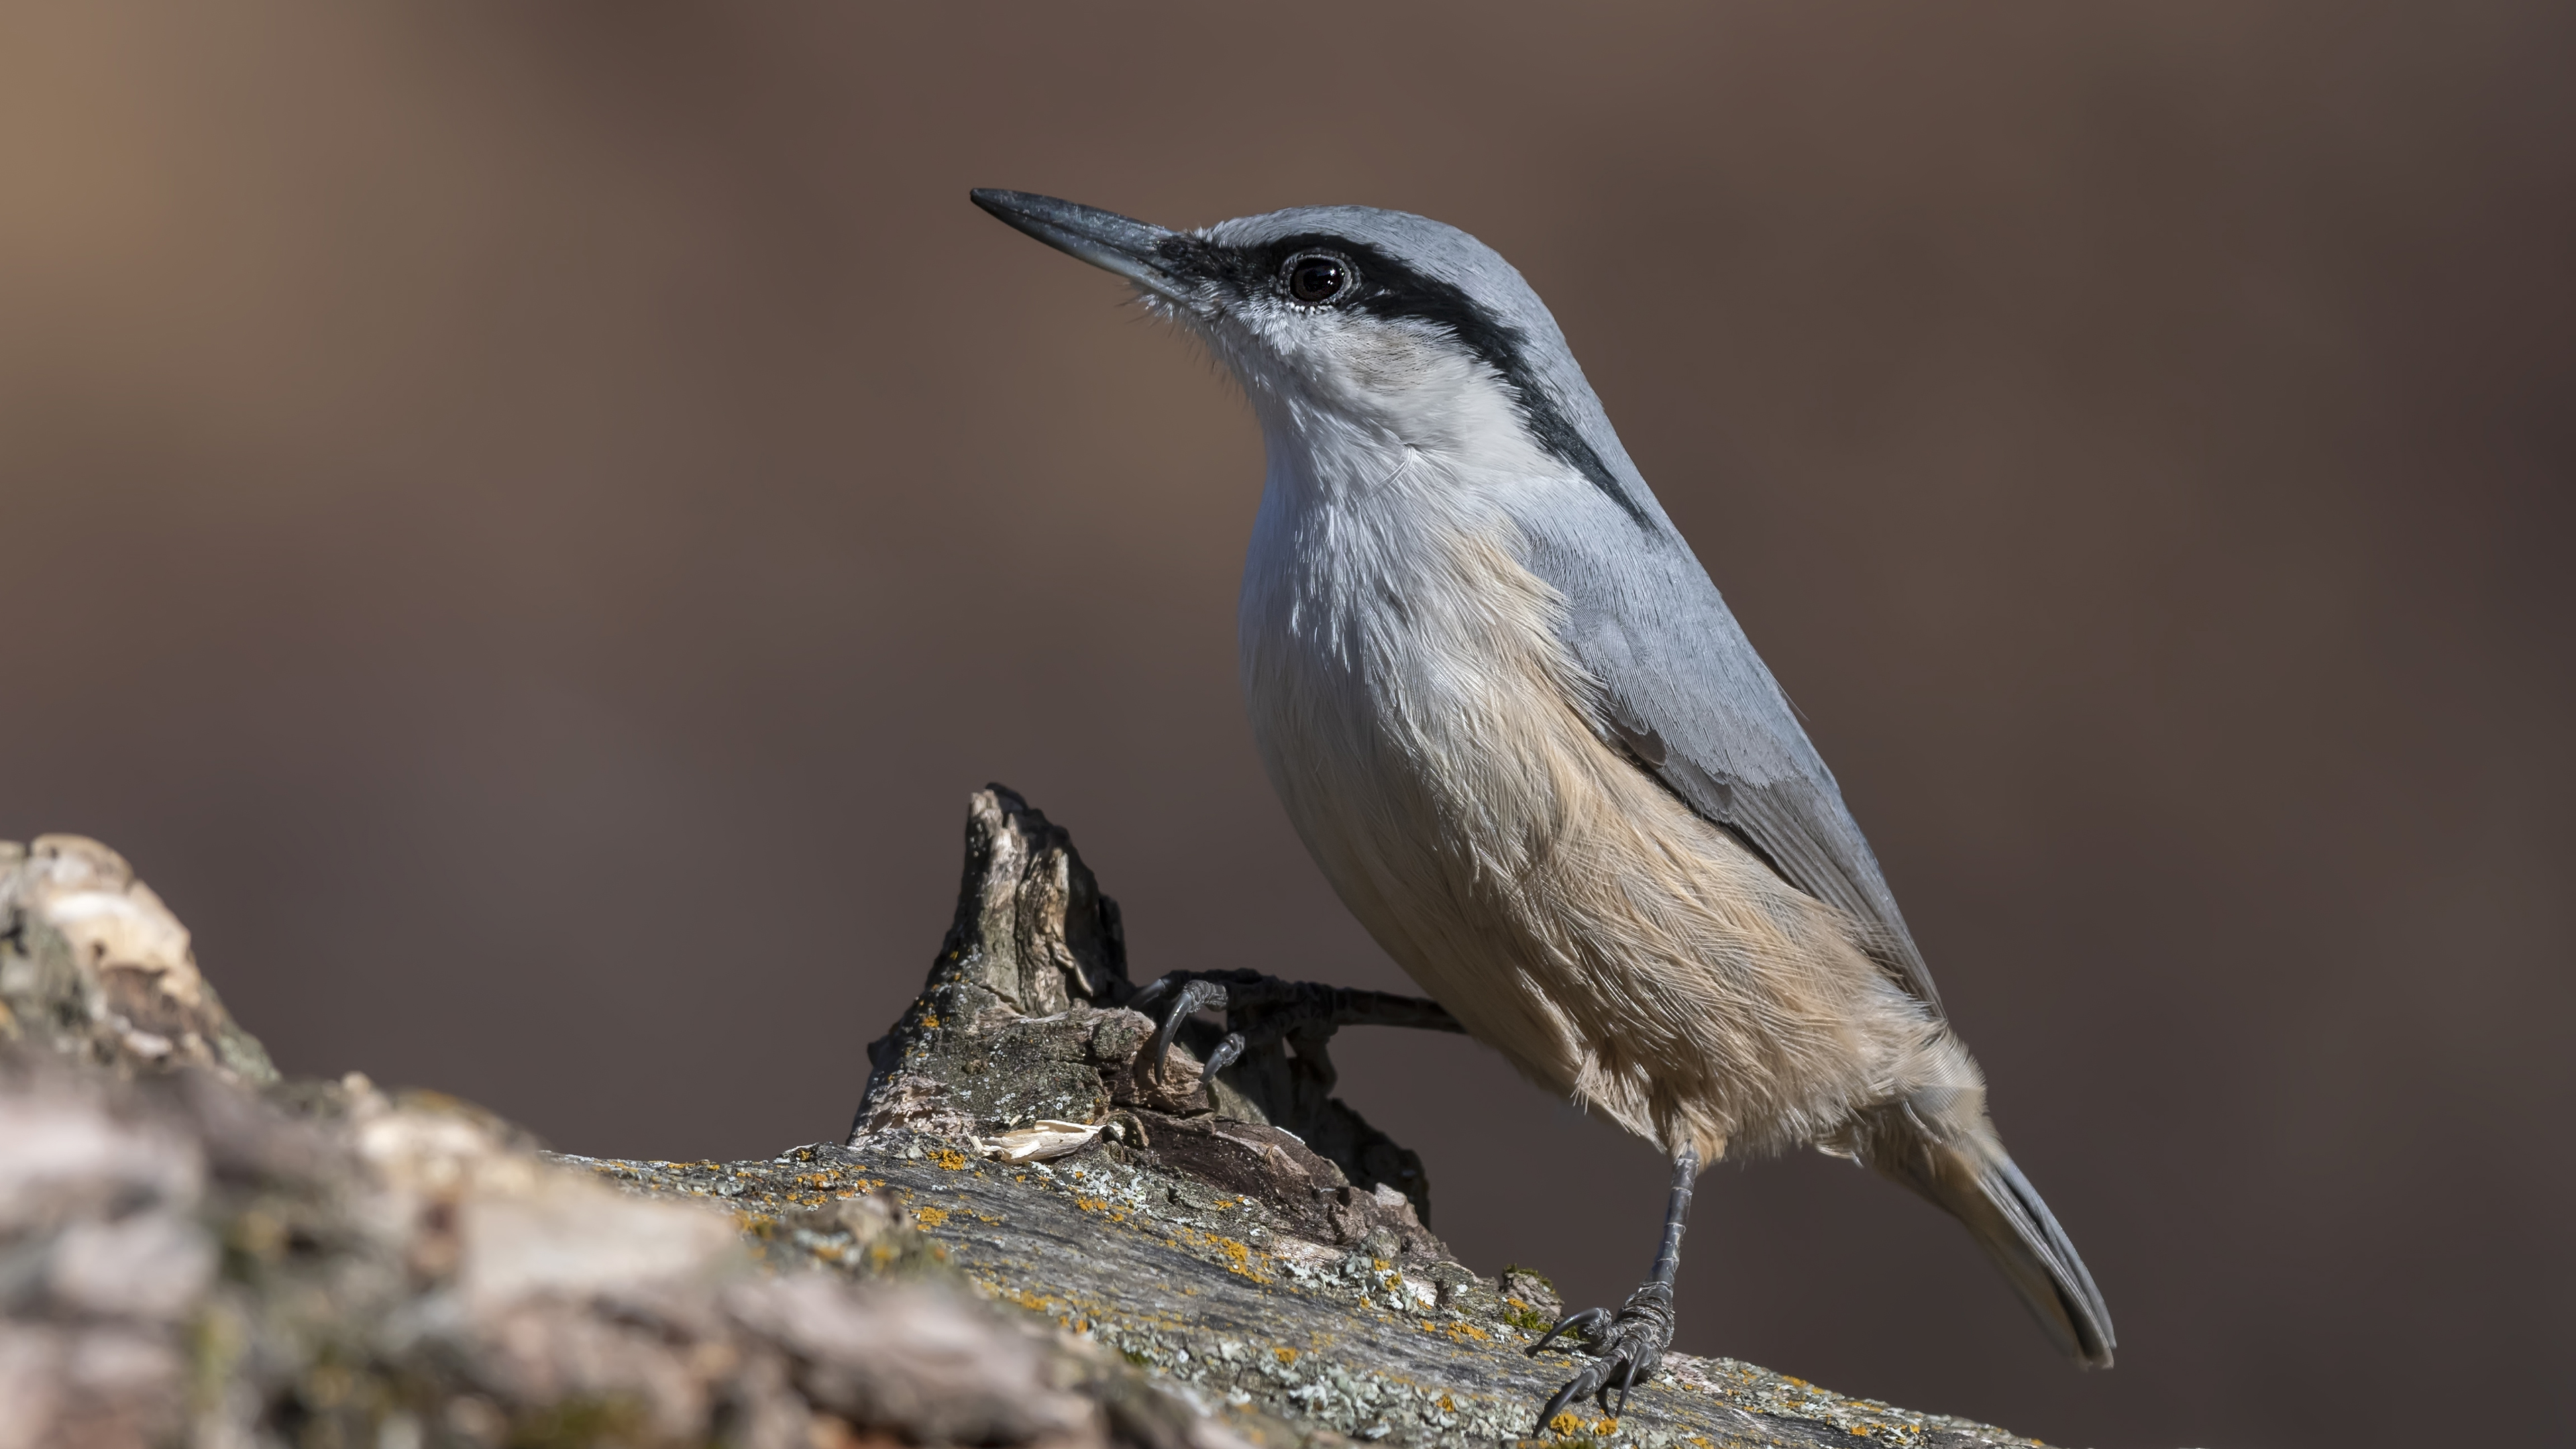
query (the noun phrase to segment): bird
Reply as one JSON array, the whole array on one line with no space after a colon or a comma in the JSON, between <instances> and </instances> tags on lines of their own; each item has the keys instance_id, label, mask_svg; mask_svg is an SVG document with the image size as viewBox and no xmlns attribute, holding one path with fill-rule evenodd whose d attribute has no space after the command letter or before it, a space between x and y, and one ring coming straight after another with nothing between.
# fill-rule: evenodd
<instances>
[{"instance_id":1,"label":"bird","mask_svg":"<svg viewBox=\"0 0 2576 1449\"><path fill-rule=\"evenodd\" d=\"M1454 1023L1398 1012L1399 1024L1459 1026L1544 1089L1606 1117L1665 1153L1673 1178L1650 1276L1620 1307L1569 1314L1528 1350L1580 1343L1589 1357L1539 1412L1540 1427L1588 1396L1615 1413L1672 1346L1679 1251L1695 1181L1709 1164L1809 1147L1863 1163L1957 1217L2061 1350L2086 1367L2112 1363L2115 1333L2103 1298L2065 1231L2007 1152L1989 1116L1985 1079L1952 1025L1872 849L1774 677L1626 452L1555 319L1516 268L1465 231L1410 213L1347 205L1290 208L1180 231L1040 194L978 188L971 201L1024 234L1123 278L1149 310L1196 337L1238 382L1261 426L1267 464L1238 603L1239 676L1259 756L1290 822L1342 903ZM1234 999L1282 1018L1404 998L1248 983L1245 973L1175 973L1136 998L1172 1015ZM1243 1046L1239 1031L1209 1061L1210 1074Z\"/></svg>"}]
</instances>

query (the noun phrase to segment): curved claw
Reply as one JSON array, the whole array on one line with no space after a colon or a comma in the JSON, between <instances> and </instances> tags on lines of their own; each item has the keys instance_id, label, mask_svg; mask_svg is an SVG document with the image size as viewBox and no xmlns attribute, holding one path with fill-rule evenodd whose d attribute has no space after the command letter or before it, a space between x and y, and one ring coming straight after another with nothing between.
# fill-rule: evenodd
<instances>
[{"instance_id":1,"label":"curved claw","mask_svg":"<svg viewBox=\"0 0 2576 1449\"><path fill-rule=\"evenodd\" d=\"M1183 984L1172 1007L1160 1023L1148 1047L1148 1067L1157 1078L1163 1075L1170 1047L1182 1023L1198 1010L1208 1007L1223 1008L1228 1004L1228 989L1222 984L1205 980L1192 980ZM1164 983L1158 982L1146 990L1153 991ZM1146 992L1139 992L1139 999L1145 998Z\"/></svg>"},{"instance_id":2,"label":"curved claw","mask_svg":"<svg viewBox=\"0 0 2576 1449\"><path fill-rule=\"evenodd\" d=\"M1247 1046L1246 1038L1241 1031L1229 1032L1212 1051L1204 1064L1203 1075L1212 1078L1241 1057Z\"/></svg>"},{"instance_id":3,"label":"curved claw","mask_svg":"<svg viewBox=\"0 0 2576 1449\"><path fill-rule=\"evenodd\" d=\"M1542 1409L1532 1437L1540 1437L1546 1433L1549 1425L1567 1406L1598 1390L1606 1377L1612 1361L1605 1358L1589 1363L1571 1380L1556 1392Z\"/></svg>"},{"instance_id":4,"label":"curved claw","mask_svg":"<svg viewBox=\"0 0 2576 1449\"><path fill-rule=\"evenodd\" d=\"M1668 1285L1651 1283L1637 1292L1616 1316L1599 1307L1568 1316L1526 1352L1534 1355L1563 1333L1580 1333L1598 1353L1543 1406L1535 1433L1541 1435L1566 1407L1589 1396L1596 1399L1605 1413L1622 1417L1634 1385L1653 1376L1672 1332Z\"/></svg>"},{"instance_id":5,"label":"curved claw","mask_svg":"<svg viewBox=\"0 0 2576 1449\"><path fill-rule=\"evenodd\" d=\"M1598 1341L1603 1328L1612 1320L1612 1313L1607 1309L1596 1307L1566 1316L1554 1326L1535 1344L1524 1351L1533 1357L1551 1345L1560 1335L1575 1333L1588 1342ZM1550 1409L1547 1419L1554 1417L1554 1408Z\"/></svg>"},{"instance_id":6,"label":"curved claw","mask_svg":"<svg viewBox=\"0 0 2576 1449\"><path fill-rule=\"evenodd\" d=\"M1619 1394L1618 1406L1611 1411L1614 1417L1622 1417L1631 1391L1645 1365L1640 1355L1625 1354L1626 1370L1616 1386ZM1604 1385L1605 1400L1608 1385Z\"/></svg>"},{"instance_id":7,"label":"curved claw","mask_svg":"<svg viewBox=\"0 0 2576 1449\"><path fill-rule=\"evenodd\" d=\"M1457 1019L1430 999L1280 980L1242 967L1225 971L1174 971L1141 987L1124 1004L1158 1022L1142 1058L1145 1069L1156 1077L1164 1076L1170 1048L1184 1020L1204 1008L1226 1012L1228 1033L1208 1056L1205 1073L1223 1070L1255 1048L1267 1048L1283 1040L1295 1041L1299 1057L1311 1060L1329 1085L1331 1071L1323 1043L1341 1026L1367 1024L1462 1032Z\"/></svg>"}]
</instances>

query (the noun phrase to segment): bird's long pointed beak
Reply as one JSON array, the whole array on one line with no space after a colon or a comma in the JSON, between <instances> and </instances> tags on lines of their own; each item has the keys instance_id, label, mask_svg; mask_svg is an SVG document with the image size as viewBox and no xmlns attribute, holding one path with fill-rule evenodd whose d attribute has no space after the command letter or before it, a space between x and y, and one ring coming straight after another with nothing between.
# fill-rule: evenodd
<instances>
[{"instance_id":1,"label":"bird's long pointed beak","mask_svg":"<svg viewBox=\"0 0 2576 1449\"><path fill-rule=\"evenodd\" d=\"M1128 279L1140 287L1174 304L1188 306L1192 300L1185 286L1162 262L1162 245L1177 233L1108 211L1040 195L982 187L969 192L974 203L1007 224L1059 250Z\"/></svg>"}]
</instances>

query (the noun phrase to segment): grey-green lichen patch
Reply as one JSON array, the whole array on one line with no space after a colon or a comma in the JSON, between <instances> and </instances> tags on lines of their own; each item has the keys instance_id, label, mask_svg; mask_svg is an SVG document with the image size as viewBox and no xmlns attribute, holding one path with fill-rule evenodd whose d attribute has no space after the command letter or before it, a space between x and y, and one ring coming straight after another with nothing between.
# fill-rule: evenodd
<instances>
[{"instance_id":1,"label":"grey-green lichen patch","mask_svg":"<svg viewBox=\"0 0 2576 1449\"><path fill-rule=\"evenodd\" d=\"M1300 1219L1256 1197L1214 1188L1154 1165L1147 1153L1107 1142L1053 1162L1010 1166L976 1157L964 1140L892 1135L858 1150L814 1145L760 1163L588 1163L592 1170L635 1191L719 1201L745 1222L778 1224L758 1240L779 1266L837 1243L789 1226L845 1194L873 1197L899 1208L910 1230L942 1251L938 1267L1217 1405L1245 1406L1314 1431L1397 1445L1458 1446L1531 1437L1536 1408L1572 1370L1567 1358L1530 1359L1532 1298L1554 1299L1543 1278L1516 1268L1508 1282L1483 1279L1443 1255L1384 1256L1300 1234ZM2029 1443L1988 1427L1848 1398L1729 1360L1670 1355L1658 1382L1638 1389L1620 1421L1588 1408L1539 1437L1651 1449L1877 1444L1913 1449Z\"/></svg>"}]
</instances>

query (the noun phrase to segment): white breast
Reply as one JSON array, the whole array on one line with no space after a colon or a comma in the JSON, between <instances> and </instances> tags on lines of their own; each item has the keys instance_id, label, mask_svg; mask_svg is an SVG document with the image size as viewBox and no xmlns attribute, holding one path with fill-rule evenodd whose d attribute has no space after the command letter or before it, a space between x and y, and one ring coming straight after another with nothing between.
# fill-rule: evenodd
<instances>
[{"instance_id":1,"label":"white breast","mask_svg":"<svg viewBox=\"0 0 2576 1449\"><path fill-rule=\"evenodd\" d=\"M1513 489L1546 486L1549 463L1532 456L1504 459L1522 470L1462 467L1447 455L1340 437L1338 446L1276 445L1249 555L1239 617L1243 685L1257 746L1290 818L1335 889L1396 959L1490 1042L1561 1036L1540 993L1513 991L1510 1003L1461 976L1509 969L1490 949L1467 951L1453 923L1478 915L1475 898L1520 877L1549 848L1563 817L1556 743L1572 720L1573 672L1555 632L1558 598L1521 565L1508 507Z\"/></svg>"}]
</instances>

